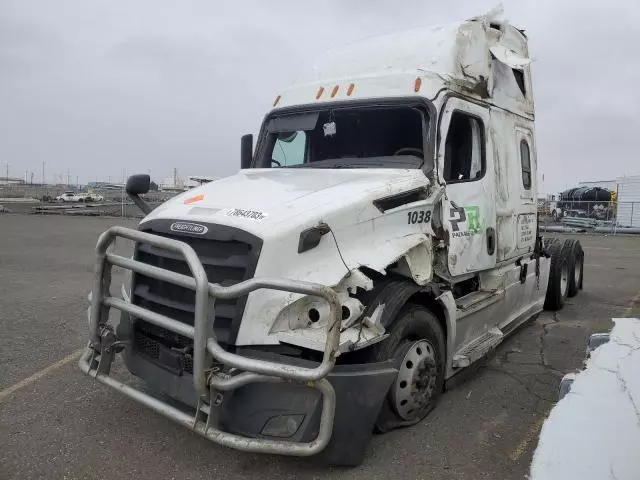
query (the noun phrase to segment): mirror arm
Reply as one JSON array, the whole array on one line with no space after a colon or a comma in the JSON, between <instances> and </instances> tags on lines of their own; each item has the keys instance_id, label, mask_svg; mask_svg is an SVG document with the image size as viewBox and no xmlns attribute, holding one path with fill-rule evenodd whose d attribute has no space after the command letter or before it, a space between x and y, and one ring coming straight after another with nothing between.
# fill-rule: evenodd
<instances>
[{"instance_id":1,"label":"mirror arm","mask_svg":"<svg viewBox=\"0 0 640 480\"><path fill-rule=\"evenodd\" d=\"M148 203L147 203L141 198L136 194L134 194L128 193L129 198L134 202L137 207L146 215L148 214L153 210Z\"/></svg>"}]
</instances>

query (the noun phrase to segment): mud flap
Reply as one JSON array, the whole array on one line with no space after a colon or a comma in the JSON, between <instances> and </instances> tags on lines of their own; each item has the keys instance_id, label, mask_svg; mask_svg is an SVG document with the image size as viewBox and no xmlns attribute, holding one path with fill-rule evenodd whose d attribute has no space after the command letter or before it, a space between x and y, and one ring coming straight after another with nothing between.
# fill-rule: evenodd
<instances>
[{"instance_id":1,"label":"mud flap","mask_svg":"<svg viewBox=\"0 0 640 480\"><path fill-rule=\"evenodd\" d=\"M354 466L361 464L363 460L372 435L375 422L378 416L387 393L397 374L397 370L393 366L393 361L383 363L372 364L371 372L366 372L362 370L367 365L354 365L353 372L349 372L350 366L345 366L343 371L337 372L328 377L335 389L337 394L336 413L332 438L328 446L319 456L326 462L333 465Z\"/></svg>"}]
</instances>

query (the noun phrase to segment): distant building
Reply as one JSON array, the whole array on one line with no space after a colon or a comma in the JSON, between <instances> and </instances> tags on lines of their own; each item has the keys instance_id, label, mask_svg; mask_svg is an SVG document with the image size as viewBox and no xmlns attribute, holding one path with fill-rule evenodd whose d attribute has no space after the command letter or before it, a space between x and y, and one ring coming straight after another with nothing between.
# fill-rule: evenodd
<instances>
[{"instance_id":1,"label":"distant building","mask_svg":"<svg viewBox=\"0 0 640 480\"><path fill-rule=\"evenodd\" d=\"M624 176L617 179L617 223L623 226L640 227L640 175L634 176Z\"/></svg>"},{"instance_id":2,"label":"distant building","mask_svg":"<svg viewBox=\"0 0 640 480\"><path fill-rule=\"evenodd\" d=\"M12 177L0 177L0 185L10 185L25 184L25 183L24 179Z\"/></svg>"},{"instance_id":3,"label":"distant building","mask_svg":"<svg viewBox=\"0 0 640 480\"><path fill-rule=\"evenodd\" d=\"M183 180L176 176L170 177L166 177L162 183L158 186L162 190L187 190L218 179L217 177L201 176L192 175L192 176L187 177L187 180Z\"/></svg>"}]
</instances>

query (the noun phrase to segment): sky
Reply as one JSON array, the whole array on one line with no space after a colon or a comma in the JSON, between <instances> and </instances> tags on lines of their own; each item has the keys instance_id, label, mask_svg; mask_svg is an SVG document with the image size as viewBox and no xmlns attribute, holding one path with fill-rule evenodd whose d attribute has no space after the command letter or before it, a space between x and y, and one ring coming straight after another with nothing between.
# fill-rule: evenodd
<instances>
[{"instance_id":1,"label":"sky","mask_svg":"<svg viewBox=\"0 0 640 480\"><path fill-rule=\"evenodd\" d=\"M383 33L465 19L496 8L499 0L326 0L322 3L285 0L256 1L168 0L0 0L0 175L23 177L33 171L35 183L42 180L43 163L46 182L122 181L125 175L150 172L154 180L161 181L177 169L180 176L196 175L227 176L239 170L240 135L255 133L278 92L311 67L315 58L334 46ZM574 0L504 0L504 13L511 23L527 30L532 55L540 190L549 194L575 185L578 181L611 179L624 174L640 174L635 142L640 135L640 26L640 5L632 0L589 2Z\"/></svg>"}]
</instances>

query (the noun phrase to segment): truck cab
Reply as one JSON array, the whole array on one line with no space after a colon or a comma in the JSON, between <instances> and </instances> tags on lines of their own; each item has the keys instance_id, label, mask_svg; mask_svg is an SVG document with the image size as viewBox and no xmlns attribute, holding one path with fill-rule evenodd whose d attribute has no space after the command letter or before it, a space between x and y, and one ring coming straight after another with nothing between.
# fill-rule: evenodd
<instances>
[{"instance_id":1,"label":"truck cab","mask_svg":"<svg viewBox=\"0 0 640 480\"><path fill-rule=\"evenodd\" d=\"M523 32L490 14L454 24L413 30L367 40L330 51L295 84L277 95L255 142L250 134L242 139L240 172L181 194L149 212L136 230L113 227L98 240L97 263L89 316L91 343L80 363L83 371L219 444L247 451L304 456L324 455L331 464L360 464L371 434L421 422L435 406L448 380L495 348L511 331L546 308L557 309L582 287L582 252L579 243L564 244L538 236L534 104L527 38ZM127 368L151 387L185 406L178 409L115 380L109 373L115 353L121 353ZM118 299L108 292L111 264L134 272ZM137 242L132 259L106 252L117 235ZM135 202L146 208L138 194L148 191L149 176L132 177L126 189ZM123 312L119 324L111 328L106 317L111 307Z\"/></svg>"}]
</instances>

